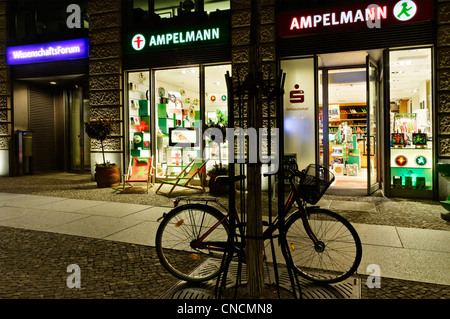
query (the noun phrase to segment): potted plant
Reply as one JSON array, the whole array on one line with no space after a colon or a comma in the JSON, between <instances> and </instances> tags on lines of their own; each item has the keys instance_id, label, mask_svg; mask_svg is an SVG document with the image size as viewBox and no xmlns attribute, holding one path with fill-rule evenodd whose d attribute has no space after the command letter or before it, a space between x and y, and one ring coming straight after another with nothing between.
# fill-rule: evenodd
<instances>
[{"instance_id":1,"label":"potted plant","mask_svg":"<svg viewBox=\"0 0 450 319\"><path fill-rule=\"evenodd\" d=\"M210 193L217 195L226 195L228 192L227 185L221 185L217 183L216 178L217 176L224 175L228 175L228 165L222 165L220 162L219 164L215 163L212 169L207 172L207 175L210 177L209 184Z\"/></svg>"},{"instance_id":2,"label":"potted plant","mask_svg":"<svg viewBox=\"0 0 450 319\"><path fill-rule=\"evenodd\" d=\"M101 145L102 154L103 160L103 164L96 164L95 175L95 179L97 183L97 187L101 188L108 187L114 187L120 185L120 174L119 167L115 163L111 163L105 159L104 146L104 141L111 137L111 134L113 130L113 120L111 119L100 118L100 119L95 120L85 123L85 132L89 137L100 141Z\"/></svg>"}]
</instances>

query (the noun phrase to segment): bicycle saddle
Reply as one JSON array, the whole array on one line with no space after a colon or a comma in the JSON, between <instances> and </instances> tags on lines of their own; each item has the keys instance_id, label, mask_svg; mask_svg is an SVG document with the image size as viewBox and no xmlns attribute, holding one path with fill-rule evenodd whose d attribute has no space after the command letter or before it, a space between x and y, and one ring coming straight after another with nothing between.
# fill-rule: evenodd
<instances>
[{"instance_id":1,"label":"bicycle saddle","mask_svg":"<svg viewBox=\"0 0 450 319\"><path fill-rule=\"evenodd\" d=\"M234 183L235 182L240 181L245 179L247 177L244 175L239 175L232 177L231 177L224 175L219 175L221 176L217 176L215 180L216 180L217 183L221 185L225 185L229 183L230 179L232 179Z\"/></svg>"}]
</instances>

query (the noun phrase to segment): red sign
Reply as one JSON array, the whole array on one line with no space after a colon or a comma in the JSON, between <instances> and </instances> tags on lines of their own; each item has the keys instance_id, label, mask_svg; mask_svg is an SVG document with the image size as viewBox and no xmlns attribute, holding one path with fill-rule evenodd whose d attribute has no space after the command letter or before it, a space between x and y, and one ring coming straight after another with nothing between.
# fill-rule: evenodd
<instances>
[{"instance_id":1,"label":"red sign","mask_svg":"<svg viewBox=\"0 0 450 319\"><path fill-rule=\"evenodd\" d=\"M364 3L358 3L350 5L282 13L278 15L278 32L280 37L309 35L314 33L353 30L365 28L382 28L389 25L398 25L428 21L433 20L433 0L419 0L385 1L387 0Z\"/></svg>"},{"instance_id":2,"label":"red sign","mask_svg":"<svg viewBox=\"0 0 450 319\"><path fill-rule=\"evenodd\" d=\"M304 103L305 98L303 90L299 90L299 85L297 84L295 84L294 88L296 89L291 91L290 92L290 103Z\"/></svg>"}]
</instances>

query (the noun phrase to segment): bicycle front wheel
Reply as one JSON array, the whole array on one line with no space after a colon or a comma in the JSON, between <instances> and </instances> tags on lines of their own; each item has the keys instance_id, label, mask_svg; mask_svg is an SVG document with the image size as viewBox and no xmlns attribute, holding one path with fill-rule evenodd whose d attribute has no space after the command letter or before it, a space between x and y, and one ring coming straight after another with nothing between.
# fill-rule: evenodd
<instances>
[{"instance_id":1,"label":"bicycle front wheel","mask_svg":"<svg viewBox=\"0 0 450 319\"><path fill-rule=\"evenodd\" d=\"M306 208L307 222L311 230L318 240L315 245L308 235L299 210L291 216L286 224L287 228L286 237L288 248L290 251L295 268L299 275L311 281L323 283L335 283L344 280L353 274L357 269L360 263L362 255L362 248L360 239L354 227L344 218L336 213L325 209L311 208Z\"/></svg>"},{"instance_id":2,"label":"bicycle front wheel","mask_svg":"<svg viewBox=\"0 0 450 319\"><path fill-rule=\"evenodd\" d=\"M225 215L213 207L202 204L187 204L178 207L169 212L163 220L158 228L156 236L156 251L162 265L172 274L179 279L187 281L196 282L210 280L219 274L221 262L228 238L229 229L229 225ZM201 263L205 263L203 267L199 267Z\"/></svg>"}]
</instances>

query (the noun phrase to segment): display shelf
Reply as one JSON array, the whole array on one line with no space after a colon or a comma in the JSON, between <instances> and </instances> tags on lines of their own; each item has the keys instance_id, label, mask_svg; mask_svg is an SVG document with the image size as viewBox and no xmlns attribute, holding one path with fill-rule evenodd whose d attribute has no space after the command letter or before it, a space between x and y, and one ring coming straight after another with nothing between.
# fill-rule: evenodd
<instances>
[{"instance_id":1,"label":"display shelf","mask_svg":"<svg viewBox=\"0 0 450 319\"><path fill-rule=\"evenodd\" d=\"M329 123L333 126L339 126L340 123L344 122L348 122L350 126L355 126L366 127L366 116L367 118L366 103L344 103L342 104L334 104L329 106ZM365 123L358 123L363 121Z\"/></svg>"},{"instance_id":2,"label":"display shelf","mask_svg":"<svg viewBox=\"0 0 450 319\"><path fill-rule=\"evenodd\" d=\"M151 133L150 102L148 99L149 87L147 80L148 78L148 72L130 72L127 85L128 122L129 134L130 155L134 157L150 157L152 154L151 147Z\"/></svg>"}]
</instances>

